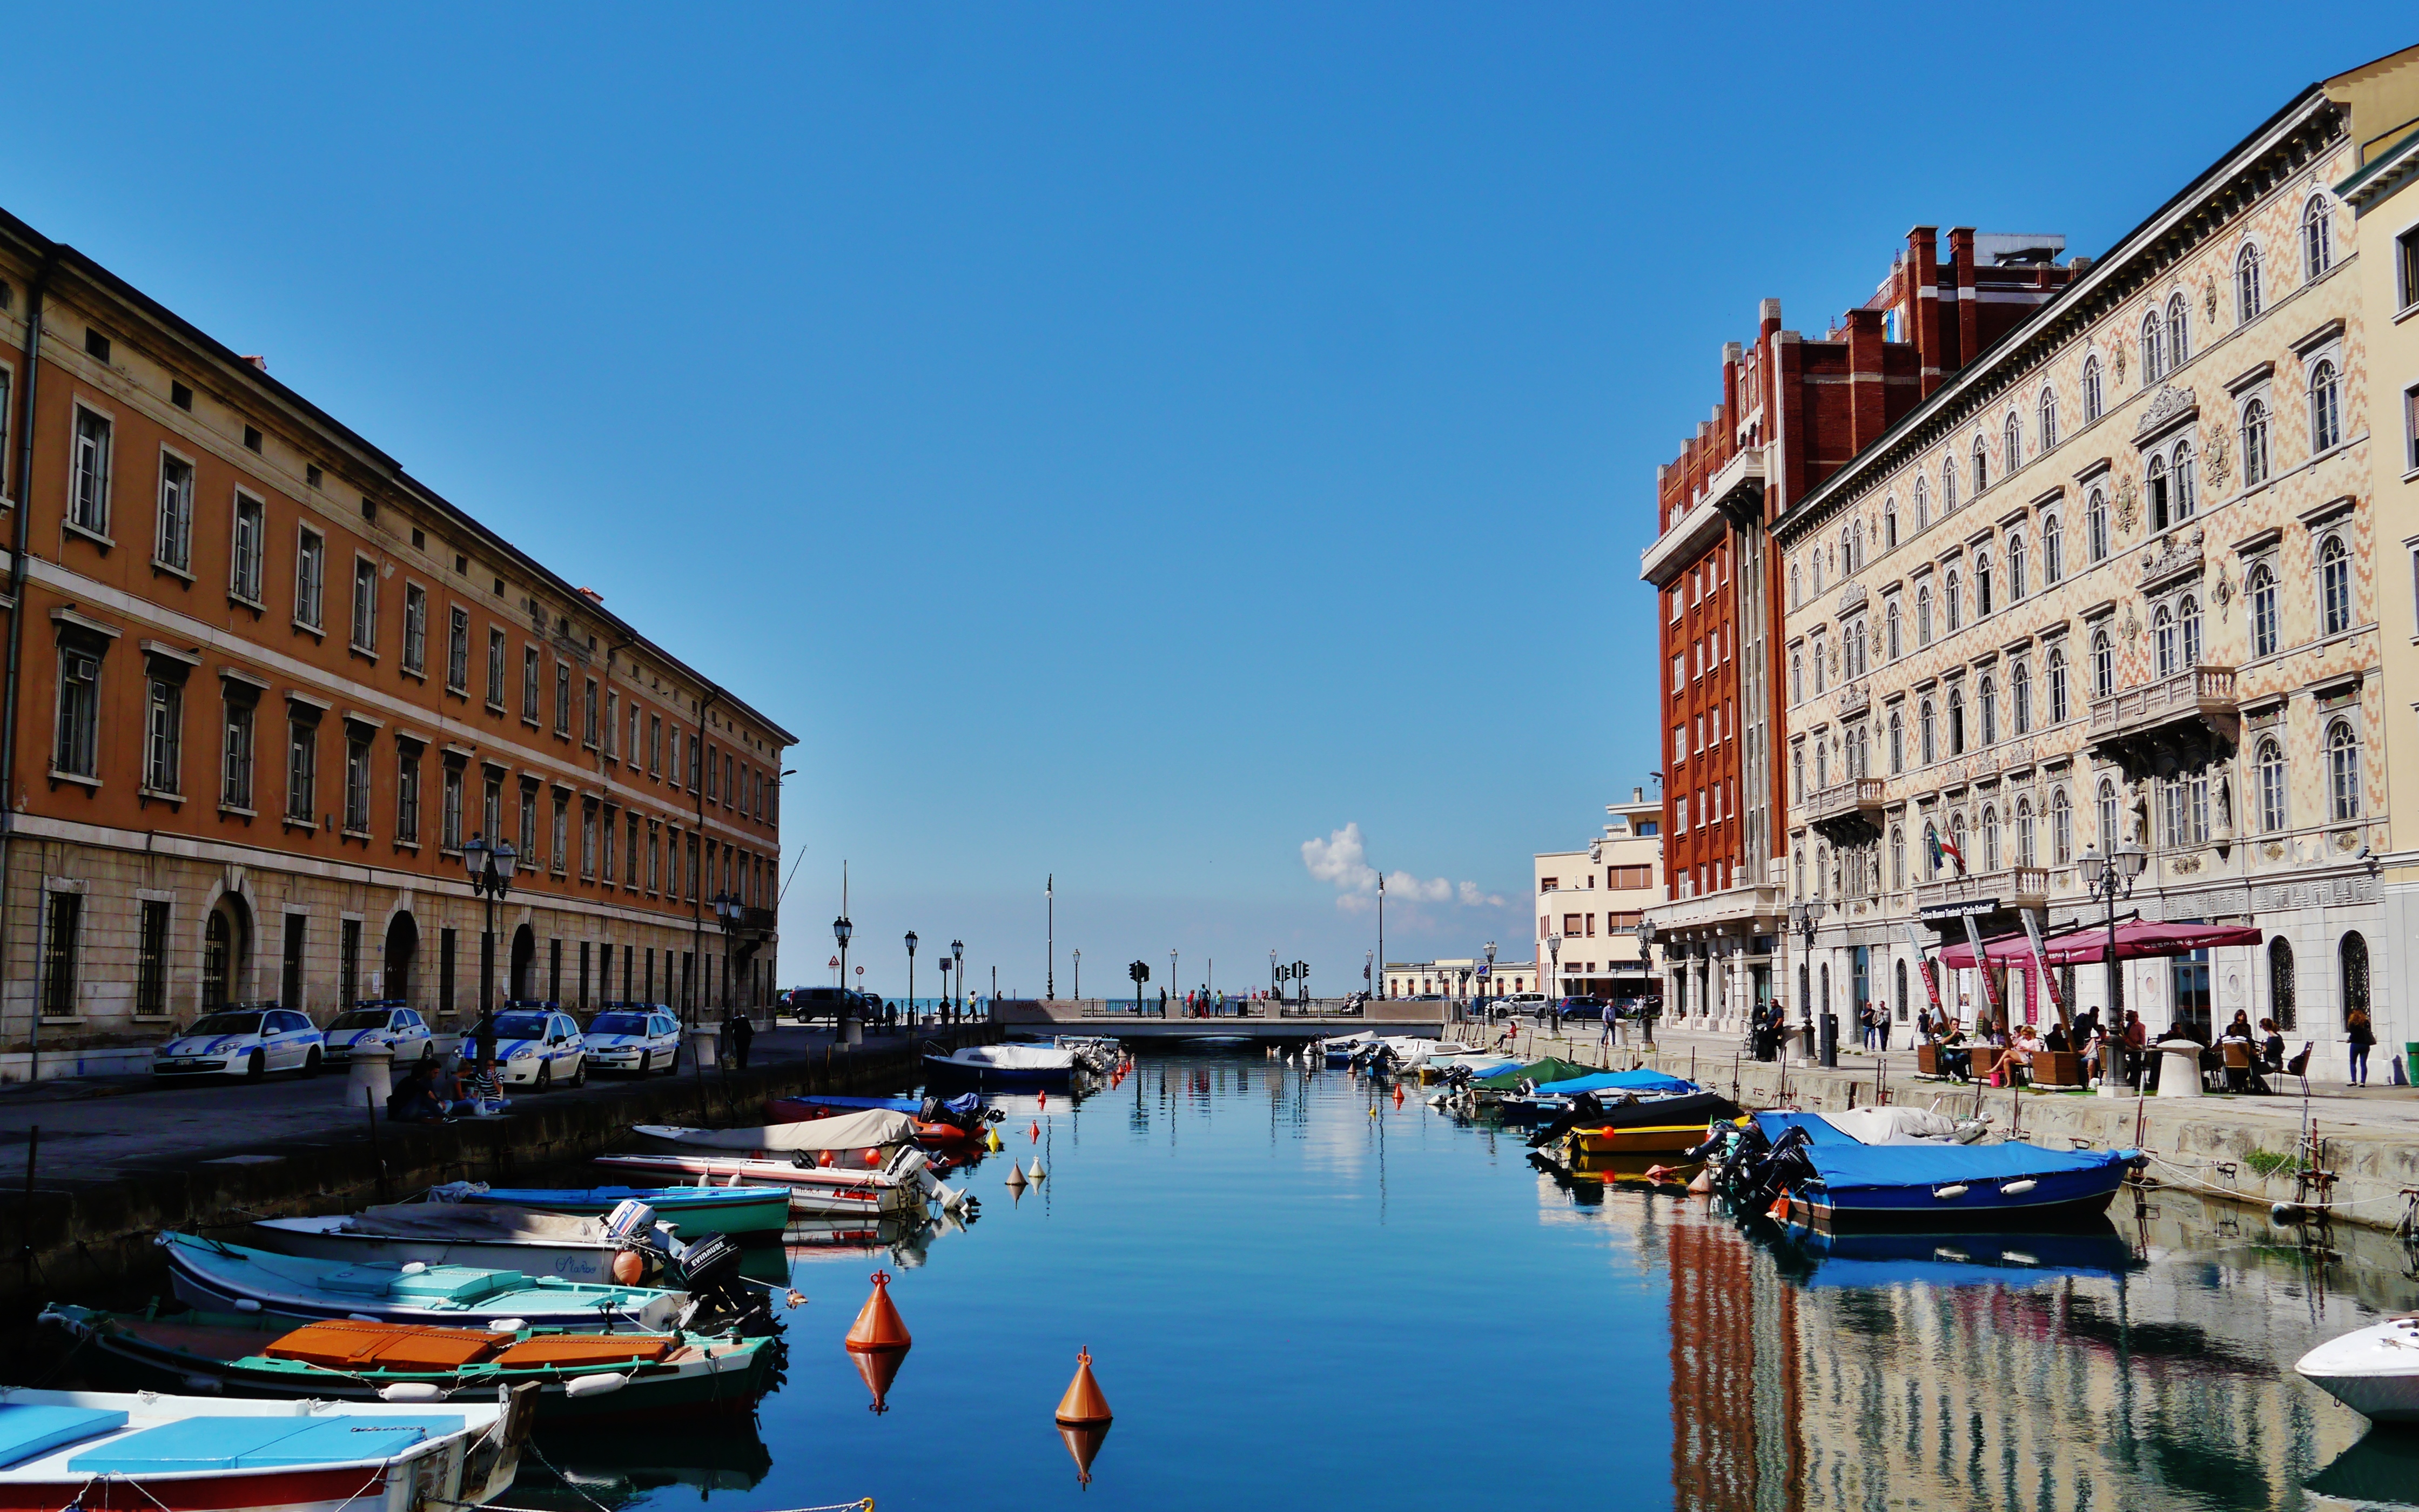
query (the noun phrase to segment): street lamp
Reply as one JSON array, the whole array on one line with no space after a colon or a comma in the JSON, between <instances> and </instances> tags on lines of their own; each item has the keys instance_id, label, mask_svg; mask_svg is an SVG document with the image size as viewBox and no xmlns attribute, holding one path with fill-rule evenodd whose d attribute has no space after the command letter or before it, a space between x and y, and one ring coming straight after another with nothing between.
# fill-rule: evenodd
<instances>
[{"instance_id":1,"label":"street lamp","mask_svg":"<svg viewBox=\"0 0 2419 1512\"><path fill-rule=\"evenodd\" d=\"M911 930L904 934L904 943L908 958L907 993L907 1010L912 1024L915 1011L914 974L915 958L919 937Z\"/></svg>"},{"instance_id":2,"label":"street lamp","mask_svg":"<svg viewBox=\"0 0 2419 1512\"><path fill-rule=\"evenodd\" d=\"M1071 951L1073 964L1073 984L1072 991L1074 998L1080 1003L1081 999L1080 983L1080 964L1081 956L1080 948Z\"/></svg>"},{"instance_id":3,"label":"street lamp","mask_svg":"<svg viewBox=\"0 0 2419 1512\"><path fill-rule=\"evenodd\" d=\"M731 981L731 944L741 924L743 910L737 894L727 891L717 891L711 900L716 918L725 935L725 945L722 978L725 1017L732 1007Z\"/></svg>"},{"instance_id":4,"label":"street lamp","mask_svg":"<svg viewBox=\"0 0 2419 1512\"><path fill-rule=\"evenodd\" d=\"M1498 949L1498 943L1491 940L1485 943L1484 949L1487 964L1485 979L1485 985L1491 990L1487 995L1498 1000L1502 996L1499 984L1495 979L1494 969Z\"/></svg>"},{"instance_id":5,"label":"street lamp","mask_svg":"<svg viewBox=\"0 0 2419 1512\"><path fill-rule=\"evenodd\" d=\"M1170 949L1170 969L1165 986L1168 991L1177 991L1179 980L1177 974L1179 955L1178 950Z\"/></svg>"},{"instance_id":6,"label":"street lamp","mask_svg":"<svg viewBox=\"0 0 2419 1512\"><path fill-rule=\"evenodd\" d=\"M832 926L840 959L840 979L844 992L848 979L847 955L854 926L847 915L843 913L835 918ZM842 1043L849 1043L848 1028L855 1020L855 1001L844 996L840 1021L835 1026Z\"/></svg>"},{"instance_id":7,"label":"street lamp","mask_svg":"<svg viewBox=\"0 0 2419 1512\"><path fill-rule=\"evenodd\" d=\"M1800 994L1802 1032L1809 1038L1809 1051L1816 1029L1811 996L1811 949L1819 925L1828 907L1820 897L1791 904L1790 918L1801 942L1801 951L1808 959L1800 963ZM1825 1064L1836 1064L1836 1055L1832 1045L1837 1030L1826 1024L1824 1056Z\"/></svg>"},{"instance_id":8,"label":"street lamp","mask_svg":"<svg viewBox=\"0 0 2419 1512\"><path fill-rule=\"evenodd\" d=\"M1559 999L1561 993L1561 982L1559 975L1559 951L1563 937L1558 933L1550 933L1547 941L1549 952L1548 998Z\"/></svg>"},{"instance_id":9,"label":"street lamp","mask_svg":"<svg viewBox=\"0 0 2419 1512\"><path fill-rule=\"evenodd\" d=\"M1639 945L1642 979L1641 987L1652 985L1654 977L1653 945L1656 935L1656 926L1651 919L1641 918L1632 930ZM1654 1024L1657 1015L1651 1005L1659 1001L1659 995L1642 994L1640 1002L1640 1016L1642 1023L1645 1045L1652 1047L1654 1043Z\"/></svg>"},{"instance_id":10,"label":"street lamp","mask_svg":"<svg viewBox=\"0 0 2419 1512\"><path fill-rule=\"evenodd\" d=\"M963 967L963 945L962 940L952 938L951 950L955 970L955 991L962 993L964 989L964 980ZM953 1022L963 1017L963 1012L953 1012ZM953 1009L957 1006L953 997Z\"/></svg>"},{"instance_id":11,"label":"street lamp","mask_svg":"<svg viewBox=\"0 0 2419 1512\"><path fill-rule=\"evenodd\" d=\"M2106 1011L2112 1021L2103 1028L2103 1096L2119 1096L2123 1068L2122 1025L2117 1020L2120 984L2118 961L2116 907L2120 899L2129 898L2148 861L2145 848L2129 840L2116 848L2113 856L2103 856L2096 846L2087 849L2079 866L2089 895L2105 901L2107 915L2107 942L2104 956Z\"/></svg>"},{"instance_id":12,"label":"street lamp","mask_svg":"<svg viewBox=\"0 0 2419 1512\"><path fill-rule=\"evenodd\" d=\"M518 857L509 841L500 839L492 847L476 832L464 847L464 864L475 894L485 900L481 958L480 1017L475 1032L479 1061L493 1060L495 1044L493 991L495 980L495 904L508 893Z\"/></svg>"}]
</instances>

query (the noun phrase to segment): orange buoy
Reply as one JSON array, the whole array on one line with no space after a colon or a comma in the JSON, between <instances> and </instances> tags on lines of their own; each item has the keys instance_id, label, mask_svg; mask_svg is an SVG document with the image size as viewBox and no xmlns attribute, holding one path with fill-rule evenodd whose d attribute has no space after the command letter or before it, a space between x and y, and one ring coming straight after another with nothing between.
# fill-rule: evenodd
<instances>
[{"instance_id":1,"label":"orange buoy","mask_svg":"<svg viewBox=\"0 0 2419 1512\"><path fill-rule=\"evenodd\" d=\"M829 1168L835 1165L835 1158L832 1151L825 1149L820 1153L817 1159L818 1167Z\"/></svg>"},{"instance_id":2,"label":"orange buoy","mask_svg":"<svg viewBox=\"0 0 2419 1512\"><path fill-rule=\"evenodd\" d=\"M1091 1358L1087 1347L1079 1351L1077 1371L1055 1411L1056 1421L1063 1427L1083 1427L1109 1424L1113 1414L1091 1371Z\"/></svg>"},{"instance_id":3,"label":"orange buoy","mask_svg":"<svg viewBox=\"0 0 2419 1512\"><path fill-rule=\"evenodd\" d=\"M863 1152L864 1164L870 1168L878 1168L882 1163L881 1149L877 1147L867 1147Z\"/></svg>"},{"instance_id":4,"label":"orange buoy","mask_svg":"<svg viewBox=\"0 0 2419 1512\"><path fill-rule=\"evenodd\" d=\"M886 1271L878 1270L871 1276L875 1290L867 1299L845 1338L845 1348L854 1352L905 1350L912 1346L912 1337L886 1290L891 1279Z\"/></svg>"},{"instance_id":5,"label":"orange buoy","mask_svg":"<svg viewBox=\"0 0 2419 1512\"><path fill-rule=\"evenodd\" d=\"M901 1348L874 1350L852 1350L852 1357L872 1396L868 1410L878 1414L887 1412L886 1394L897 1376L908 1350Z\"/></svg>"},{"instance_id":6,"label":"orange buoy","mask_svg":"<svg viewBox=\"0 0 2419 1512\"><path fill-rule=\"evenodd\" d=\"M1037 1108L1046 1110L1047 1103L1047 1097L1046 1090L1037 1092Z\"/></svg>"},{"instance_id":7,"label":"orange buoy","mask_svg":"<svg viewBox=\"0 0 2419 1512\"><path fill-rule=\"evenodd\" d=\"M1032 1140L1038 1143L1040 1132L1037 1121L1031 1125L1029 1132Z\"/></svg>"},{"instance_id":8,"label":"orange buoy","mask_svg":"<svg viewBox=\"0 0 2419 1512\"><path fill-rule=\"evenodd\" d=\"M1405 1094L1402 1088L1398 1085L1394 1088L1393 1101L1396 1107L1401 1107L1405 1101Z\"/></svg>"},{"instance_id":9,"label":"orange buoy","mask_svg":"<svg viewBox=\"0 0 2419 1512\"><path fill-rule=\"evenodd\" d=\"M614 1255L611 1263L611 1273L615 1283L627 1287L636 1287L644 1276L644 1261L639 1254L630 1250L621 1250Z\"/></svg>"}]
</instances>

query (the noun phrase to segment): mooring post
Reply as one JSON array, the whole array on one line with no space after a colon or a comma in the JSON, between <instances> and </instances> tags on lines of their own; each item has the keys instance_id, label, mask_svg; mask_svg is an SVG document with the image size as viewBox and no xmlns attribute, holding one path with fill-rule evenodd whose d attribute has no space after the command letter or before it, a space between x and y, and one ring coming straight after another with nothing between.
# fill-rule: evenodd
<instances>
[{"instance_id":1,"label":"mooring post","mask_svg":"<svg viewBox=\"0 0 2419 1512\"><path fill-rule=\"evenodd\" d=\"M377 1126L375 1096L372 1088L364 1086L363 1090L365 1107L377 1174L376 1179L379 1200L382 1205L389 1201L388 1180Z\"/></svg>"}]
</instances>

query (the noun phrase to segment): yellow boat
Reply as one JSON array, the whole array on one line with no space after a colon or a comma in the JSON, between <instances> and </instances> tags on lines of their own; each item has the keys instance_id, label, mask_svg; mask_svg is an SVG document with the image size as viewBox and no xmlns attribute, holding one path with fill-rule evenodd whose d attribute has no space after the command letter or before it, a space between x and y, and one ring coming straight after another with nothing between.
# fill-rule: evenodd
<instances>
[{"instance_id":1,"label":"yellow boat","mask_svg":"<svg viewBox=\"0 0 2419 1512\"><path fill-rule=\"evenodd\" d=\"M1705 1123L1696 1125L1580 1128L1570 1131L1562 1141L1565 1160L1613 1155L1681 1152L1697 1147L1708 1137Z\"/></svg>"}]
</instances>

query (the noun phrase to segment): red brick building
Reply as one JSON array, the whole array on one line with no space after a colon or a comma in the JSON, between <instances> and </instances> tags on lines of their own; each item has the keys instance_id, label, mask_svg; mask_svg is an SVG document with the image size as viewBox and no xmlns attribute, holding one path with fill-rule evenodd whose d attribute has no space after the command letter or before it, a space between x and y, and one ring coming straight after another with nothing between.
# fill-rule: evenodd
<instances>
[{"instance_id":1,"label":"red brick building","mask_svg":"<svg viewBox=\"0 0 2419 1512\"><path fill-rule=\"evenodd\" d=\"M2077 270L2056 264L2063 238L1949 232L1945 258L1935 227L1916 227L1874 294L1816 340L1782 328L1779 300L1764 300L1753 342L1723 347L1719 402L1657 477L1657 541L1642 554L1641 576L1658 590L1668 903L1651 914L1668 962L1667 1015L1696 1026L1734 1032L1748 1010L1769 999L1787 902L1776 866L1787 823L1779 620L1786 591L1767 525L2064 285ZM1830 576L1844 579L1867 546L1852 536L1830 549L1847 555ZM1797 591L1823 592L1822 573Z\"/></svg>"}]
</instances>

